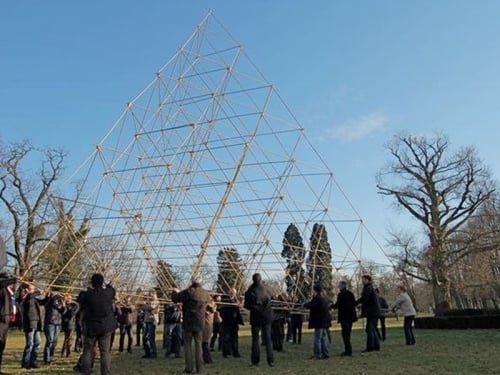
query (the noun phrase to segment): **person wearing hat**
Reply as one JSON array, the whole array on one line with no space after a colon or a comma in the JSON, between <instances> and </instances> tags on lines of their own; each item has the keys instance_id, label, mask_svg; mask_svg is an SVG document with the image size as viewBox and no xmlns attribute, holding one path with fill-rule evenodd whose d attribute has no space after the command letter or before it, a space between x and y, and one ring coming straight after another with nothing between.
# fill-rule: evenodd
<instances>
[{"instance_id":1,"label":"person wearing hat","mask_svg":"<svg viewBox=\"0 0 500 375\"><path fill-rule=\"evenodd\" d=\"M175 289L172 293L172 301L176 303L182 303L183 321L184 350L185 358L185 373L192 373L195 367L197 373L202 372L203 366L202 345L202 341L205 322L205 317L207 306L211 300L209 293L202 286L202 278L195 274L191 279L191 284L188 288L183 290ZM193 340L194 342L194 367L193 364Z\"/></svg>"},{"instance_id":2,"label":"person wearing hat","mask_svg":"<svg viewBox=\"0 0 500 375\"><path fill-rule=\"evenodd\" d=\"M314 330L313 353L312 359L325 359L329 358L329 343L327 331L331 325L331 317L329 311L329 304L327 299L322 294L322 289L320 285L315 285L313 288L313 297L310 302L304 304L304 307L310 310L309 319L309 328Z\"/></svg>"}]
</instances>

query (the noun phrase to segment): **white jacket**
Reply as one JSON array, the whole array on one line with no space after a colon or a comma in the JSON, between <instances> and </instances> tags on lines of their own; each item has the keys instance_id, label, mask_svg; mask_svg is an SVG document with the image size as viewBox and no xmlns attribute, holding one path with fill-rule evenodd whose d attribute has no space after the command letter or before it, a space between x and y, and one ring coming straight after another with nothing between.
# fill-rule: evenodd
<instances>
[{"instance_id":1,"label":"white jacket","mask_svg":"<svg viewBox=\"0 0 500 375\"><path fill-rule=\"evenodd\" d=\"M405 292L401 292L403 293L400 293L396 300L393 310L397 308L398 309L402 312L403 316L414 316L416 315L416 311L414 307L411 299L407 293Z\"/></svg>"}]
</instances>

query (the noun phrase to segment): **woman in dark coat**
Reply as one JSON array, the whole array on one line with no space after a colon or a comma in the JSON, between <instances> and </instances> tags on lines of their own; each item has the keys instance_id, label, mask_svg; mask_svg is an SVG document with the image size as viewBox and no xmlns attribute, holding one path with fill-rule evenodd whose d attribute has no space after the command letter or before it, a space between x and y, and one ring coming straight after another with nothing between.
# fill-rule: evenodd
<instances>
[{"instance_id":1,"label":"woman in dark coat","mask_svg":"<svg viewBox=\"0 0 500 375\"><path fill-rule=\"evenodd\" d=\"M304 305L304 307L310 309L309 322L309 328L314 330L313 355L313 359L325 359L329 357L329 351L328 330L331 325L331 317L329 311L329 307L330 305L327 300L322 294L322 290L321 286L317 285L313 287L314 295L312 300Z\"/></svg>"}]
</instances>

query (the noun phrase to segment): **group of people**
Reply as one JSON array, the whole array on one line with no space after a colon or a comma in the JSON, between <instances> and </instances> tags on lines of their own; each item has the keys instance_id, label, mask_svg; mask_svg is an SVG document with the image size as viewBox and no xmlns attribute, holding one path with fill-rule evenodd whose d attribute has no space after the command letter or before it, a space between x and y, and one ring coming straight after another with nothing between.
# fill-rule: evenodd
<instances>
[{"instance_id":1,"label":"group of people","mask_svg":"<svg viewBox=\"0 0 500 375\"><path fill-rule=\"evenodd\" d=\"M329 330L331 323L330 309L338 309L337 320L340 325L344 348L341 356L352 356L351 332L353 323L357 321L356 306L361 305L361 317L365 318L366 346L363 352L380 351L380 340L385 341L385 314L383 310L389 307L384 298L380 296L377 290L373 285L371 276L365 274L362 278L363 288L360 298L356 300L353 293L347 289L347 283L343 281L338 283L338 292L336 302L331 304L323 294L321 286L315 286L313 299L303 306L310 309L309 320L309 328L314 329L313 354L312 359L324 359L329 358L329 345L331 341ZM413 324L416 314L412 301L403 285L398 285L399 294L392 308L393 311L400 310L404 316L404 332L407 345L415 345L415 337L413 331ZM378 331L377 326L380 319L382 334Z\"/></svg>"},{"instance_id":2,"label":"group of people","mask_svg":"<svg viewBox=\"0 0 500 375\"><path fill-rule=\"evenodd\" d=\"M130 298L119 300L114 289L101 274L93 274L88 287L82 290L75 301L69 296L52 292L38 293L31 282L21 285L21 298L16 301L14 290L15 278L0 278L0 369L9 324L16 314L16 309L20 309L26 343L20 366L27 369L39 367L38 354L41 343L40 332L44 331L46 340L43 355L44 364L50 364L53 360L60 329L65 333L60 355L69 356L72 346L72 335L76 332L74 351L83 352L75 368L83 374L91 374L97 346L100 352L101 375L111 375L111 351L116 329L120 331L119 352L132 351L132 315L136 314L136 347L143 339L144 358L157 358L156 327L159 322L160 303L155 290L151 290L142 303L133 307ZM283 350L284 326L287 321L291 329L287 332L289 340L300 344L303 315L302 311L283 312L285 308L277 308L276 301L286 300L286 296L274 297L258 272L252 278L252 283L244 295L244 301L239 300L235 288L226 296L212 296L202 285L202 279L198 276L192 277L190 286L184 290L174 289L170 297L172 301L164 305L163 324L163 347L167 357L173 354L179 358L183 347L185 362L184 373L201 372L204 365L214 362L211 355L217 341L223 357L240 357L238 338L239 325L243 325L241 307L248 309L252 340L250 360L253 367L259 365L261 345L265 347L266 360L269 366L275 366L274 350ZM363 288L360 298L356 300L352 292L347 289L347 282L338 282L338 294L335 302L329 301L320 285L315 285L312 299L301 307L309 310L309 328L314 330L312 359L329 359L331 309L338 309L337 320L340 325L344 347L343 356L352 356L351 333L353 323L357 321L356 305L361 305L361 317L366 318L366 352L380 350L380 341L385 339L384 310L389 307L374 287L370 276L362 276ZM401 310L404 316L404 331L407 345L415 345L415 339L412 327L416 312L404 286L398 286L399 294L392 308ZM377 323L382 319L382 335L377 331Z\"/></svg>"}]
</instances>

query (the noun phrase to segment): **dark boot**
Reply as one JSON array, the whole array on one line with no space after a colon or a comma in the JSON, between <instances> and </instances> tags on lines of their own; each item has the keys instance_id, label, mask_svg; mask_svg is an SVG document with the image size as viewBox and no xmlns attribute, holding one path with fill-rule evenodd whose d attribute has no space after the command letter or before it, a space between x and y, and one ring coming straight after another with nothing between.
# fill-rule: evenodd
<instances>
[{"instance_id":1,"label":"dark boot","mask_svg":"<svg viewBox=\"0 0 500 375\"><path fill-rule=\"evenodd\" d=\"M209 346L208 342L203 342L202 344L203 360L205 364L209 364L213 363L213 362L209 348Z\"/></svg>"}]
</instances>

